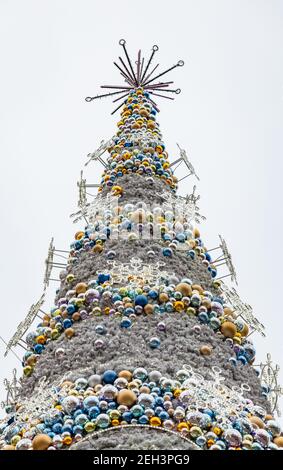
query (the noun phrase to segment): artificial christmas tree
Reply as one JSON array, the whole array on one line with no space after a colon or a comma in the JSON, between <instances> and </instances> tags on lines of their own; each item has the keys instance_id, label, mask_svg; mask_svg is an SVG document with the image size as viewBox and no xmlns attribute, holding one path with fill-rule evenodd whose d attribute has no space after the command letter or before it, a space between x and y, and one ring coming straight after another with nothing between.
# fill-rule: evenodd
<instances>
[{"instance_id":1,"label":"artificial christmas tree","mask_svg":"<svg viewBox=\"0 0 283 470\"><path fill-rule=\"evenodd\" d=\"M187 174L196 174L183 149L175 161L170 162L156 118L158 111L154 96L168 98L181 90L170 90L170 82L155 81L176 67L184 65L182 61L154 78L151 62L158 47L154 46L149 60L146 65L139 52L135 70L127 52L125 41L121 40L127 63L120 58L121 65L115 63L126 82L122 87L104 87L115 91L85 100L116 95L114 101L122 100L114 112L121 108L121 114L116 135L88 157L90 161L98 161L104 168L97 196L89 204L86 199L86 181L82 178L80 184L79 211L73 216L81 225L84 218L87 226L76 232L65 267L52 240L46 261L45 288L49 285L52 268L60 268L60 286L56 294L55 305L48 314L44 312L39 324L22 339L23 335L41 311L44 296L34 305L8 345L8 350L20 343L27 349L23 357L24 377L19 384L15 383L6 404L7 417L1 423L1 446L5 449L235 449L276 449L283 446L280 426L273 417L275 391L262 386L254 366L255 350L249 336L255 329L263 334L263 328L253 315L249 306L241 301L235 290L224 284L223 278L229 276L235 281L235 271L224 239L220 237L219 254L212 260L213 251L206 248L195 222L199 217L195 192L185 198L177 195L178 178L173 174L178 164L183 164ZM224 263L229 273L219 277L217 270Z\"/></svg>"}]
</instances>

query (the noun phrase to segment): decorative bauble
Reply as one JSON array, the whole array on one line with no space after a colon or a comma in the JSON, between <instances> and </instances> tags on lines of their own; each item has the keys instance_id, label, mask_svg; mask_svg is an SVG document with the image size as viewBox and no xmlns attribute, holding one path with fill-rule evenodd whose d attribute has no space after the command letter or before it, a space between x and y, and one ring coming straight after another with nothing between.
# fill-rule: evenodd
<instances>
[{"instance_id":1,"label":"decorative bauble","mask_svg":"<svg viewBox=\"0 0 283 470\"><path fill-rule=\"evenodd\" d=\"M159 295L159 299L161 303L167 302L169 299L168 295L166 294L168 293L162 292Z\"/></svg>"},{"instance_id":2,"label":"decorative bauble","mask_svg":"<svg viewBox=\"0 0 283 470\"><path fill-rule=\"evenodd\" d=\"M277 436L279 437L275 437L273 441L279 448L283 448L283 436Z\"/></svg>"},{"instance_id":3,"label":"decorative bauble","mask_svg":"<svg viewBox=\"0 0 283 470\"><path fill-rule=\"evenodd\" d=\"M99 414L96 420L96 424L98 428L103 428L101 429L107 428L110 423L110 417L106 414Z\"/></svg>"},{"instance_id":4,"label":"decorative bauble","mask_svg":"<svg viewBox=\"0 0 283 470\"><path fill-rule=\"evenodd\" d=\"M192 295L192 289L191 285L190 285L186 283L179 283L176 287L176 291L181 292L183 296L187 297Z\"/></svg>"},{"instance_id":5,"label":"decorative bauble","mask_svg":"<svg viewBox=\"0 0 283 470\"><path fill-rule=\"evenodd\" d=\"M203 292L203 288L199 285L197 284L193 284L192 286L192 290L195 291L197 291L198 294L202 295L204 291Z\"/></svg>"},{"instance_id":6,"label":"decorative bauble","mask_svg":"<svg viewBox=\"0 0 283 470\"><path fill-rule=\"evenodd\" d=\"M237 329L234 323L227 321L226 321L222 324L221 329L221 333L226 337L233 338L235 335L237 331Z\"/></svg>"},{"instance_id":7,"label":"decorative bauble","mask_svg":"<svg viewBox=\"0 0 283 470\"><path fill-rule=\"evenodd\" d=\"M247 336L249 332L249 328L247 324L246 323L241 331L241 335L243 336Z\"/></svg>"},{"instance_id":8,"label":"decorative bauble","mask_svg":"<svg viewBox=\"0 0 283 470\"><path fill-rule=\"evenodd\" d=\"M212 347L208 345L203 345L202 347L201 345L199 352L200 350L200 352L203 356L207 356L211 355L212 351Z\"/></svg>"},{"instance_id":9,"label":"decorative bauble","mask_svg":"<svg viewBox=\"0 0 283 470\"><path fill-rule=\"evenodd\" d=\"M200 232L198 228L196 226L193 230L193 234L194 238L200 238Z\"/></svg>"},{"instance_id":10,"label":"decorative bauble","mask_svg":"<svg viewBox=\"0 0 283 470\"><path fill-rule=\"evenodd\" d=\"M103 339L96 339L94 343L95 349L99 349L98 350L103 348L105 344Z\"/></svg>"},{"instance_id":11,"label":"decorative bauble","mask_svg":"<svg viewBox=\"0 0 283 470\"><path fill-rule=\"evenodd\" d=\"M128 382L129 381L132 379L132 373L130 371L126 370L123 370L119 372L118 376L121 377L125 378Z\"/></svg>"},{"instance_id":12,"label":"decorative bauble","mask_svg":"<svg viewBox=\"0 0 283 470\"><path fill-rule=\"evenodd\" d=\"M252 424L259 428L264 428L265 426L265 425L262 419L257 416L251 416L249 419Z\"/></svg>"},{"instance_id":13,"label":"decorative bauble","mask_svg":"<svg viewBox=\"0 0 283 470\"><path fill-rule=\"evenodd\" d=\"M138 305L144 307L148 302L148 300L146 296L144 295L137 295L135 299L135 305Z\"/></svg>"},{"instance_id":14,"label":"decorative bauble","mask_svg":"<svg viewBox=\"0 0 283 470\"><path fill-rule=\"evenodd\" d=\"M34 450L46 450L52 444L52 440L50 436L46 434L39 434L35 436L32 442L32 446Z\"/></svg>"},{"instance_id":15,"label":"decorative bauble","mask_svg":"<svg viewBox=\"0 0 283 470\"><path fill-rule=\"evenodd\" d=\"M69 414L74 411L75 411L77 407L78 407L80 402L78 398L77 397L73 395L68 395L70 396L65 397L62 402L62 406L64 410L67 414Z\"/></svg>"},{"instance_id":16,"label":"decorative bauble","mask_svg":"<svg viewBox=\"0 0 283 470\"><path fill-rule=\"evenodd\" d=\"M113 370L108 370L103 373L102 379L105 384L113 384L117 377L117 373Z\"/></svg>"},{"instance_id":17,"label":"decorative bauble","mask_svg":"<svg viewBox=\"0 0 283 470\"><path fill-rule=\"evenodd\" d=\"M147 314L152 314L154 311L154 305L150 304L148 304L144 306L144 312Z\"/></svg>"},{"instance_id":18,"label":"decorative bauble","mask_svg":"<svg viewBox=\"0 0 283 470\"><path fill-rule=\"evenodd\" d=\"M160 347L160 343L161 343L159 338L155 337L153 337L149 340L149 344L152 349L156 349Z\"/></svg>"},{"instance_id":19,"label":"decorative bauble","mask_svg":"<svg viewBox=\"0 0 283 470\"><path fill-rule=\"evenodd\" d=\"M119 404L120 405L124 405L129 407L133 406L136 402L137 401L137 397L135 393L131 390L125 389L123 389L118 392L117 401Z\"/></svg>"},{"instance_id":20,"label":"decorative bauble","mask_svg":"<svg viewBox=\"0 0 283 470\"><path fill-rule=\"evenodd\" d=\"M108 401L113 400L116 398L118 391L118 390L114 385L110 384L107 384L101 388L100 392L99 392L101 397L106 400Z\"/></svg>"},{"instance_id":21,"label":"decorative bauble","mask_svg":"<svg viewBox=\"0 0 283 470\"><path fill-rule=\"evenodd\" d=\"M152 381L156 383L157 384L158 384L162 376L161 372L157 370L152 370L154 371L149 372L148 376L150 381Z\"/></svg>"},{"instance_id":22,"label":"decorative bauble","mask_svg":"<svg viewBox=\"0 0 283 470\"><path fill-rule=\"evenodd\" d=\"M70 339L71 338L75 335L75 331L74 329L70 327L71 328L67 328L64 332L66 337Z\"/></svg>"},{"instance_id":23,"label":"decorative bauble","mask_svg":"<svg viewBox=\"0 0 283 470\"><path fill-rule=\"evenodd\" d=\"M75 290L77 294L83 293L86 292L88 287L86 283L80 282L82 283L79 283L75 286Z\"/></svg>"},{"instance_id":24,"label":"decorative bauble","mask_svg":"<svg viewBox=\"0 0 283 470\"><path fill-rule=\"evenodd\" d=\"M270 442L271 437L269 433L269 432L264 429L258 429L255 431L254 440L264 447L267 447Z\"/></svg>"},{"instance_id":25,"label":"decorative bauble","mask_svg":"<svg viewBox=\"0 0 283 470\"><path fill-rule=\"evenodd\" d=\"M234 429L229 429L224 433L224 437L228 444L233 447L239 447L242 441L242 436L240 432L238 430Z\"/></svg>"}]
</instances>

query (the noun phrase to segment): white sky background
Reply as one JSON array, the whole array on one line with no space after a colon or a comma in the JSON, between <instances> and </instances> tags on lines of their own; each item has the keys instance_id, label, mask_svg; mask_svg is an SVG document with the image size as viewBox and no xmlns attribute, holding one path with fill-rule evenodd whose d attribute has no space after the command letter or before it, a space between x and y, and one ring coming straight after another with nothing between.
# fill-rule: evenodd
<instances>
[{"instance_id":1,"label":"white sky background","mask_svg":"<svg viewBox=\"0 0 283 470\"><path fill-rule=\"evenodd\" d=\"M1 335L8 340L33 303L39 299L43 289L43 274L48 245L53 235L57 249L68 249L74 234L83 224L74 225L68 215L76 209L77 195L76 183L88 153L94 151L102 140L113 136L119 115L110 116L114 106L110 99L87 103L83 99L98 93L100 84L122 84L122 79L112 63L123 52L117 41L121 38L126 39L129 52L133 55L141 48L148 58L153 43L161 47L156 56L161 69L168 68L182 58L186 67L176 69L169 76L182 91L174 102L161 100L159 121L171 160L178 154L176 142L185 148L201 179L197 186L201 196L200 207L207 220L200 229L208 247L213 248L218 242L218 233L223 235L231 251L238 275L240 296L252 305L257 316L266 325L267 339L254 335L258 364L270 351L274 361L282 365L282 236L283 64L283 2L272 0L188 0L169 2L144 0L141 5L130 1L52 0L0 0L0 144L1 166ZM12 353L4 360L4 346L0 344L0 380L11 376L12 368L20 365ZM102 168L91 164L85 173L89 181L98 180ZM50 283L45 311L51 306L57 284ZM190 178L181 184L180 193L190 193L195 181Z\"/></svg>"}]
</instances>

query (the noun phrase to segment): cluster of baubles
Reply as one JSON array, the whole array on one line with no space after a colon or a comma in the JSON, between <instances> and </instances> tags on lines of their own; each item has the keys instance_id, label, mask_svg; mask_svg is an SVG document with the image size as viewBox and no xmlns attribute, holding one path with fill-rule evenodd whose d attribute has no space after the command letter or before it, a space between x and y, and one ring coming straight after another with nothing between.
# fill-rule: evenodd
<instances>
[{"instance_id":1,"label":"cluster of baubles","mask_svg":"<svg viewBox=\"0 0 283 470\"><path fill-rule=\"evenodd\" d=\"M225 305L223 298L206 291L199 285L194 284L188 279L184 279L177 285L171 284L155 286L131 287L129 278L127 287L115 287L111 285L110 275L100 274L97 280L92 280L87 283L81 282L75 284L74 276L69 273L67 281L75 285L64 296L58 300L57 306L52 309L50 315L45 315L42 322L37 326L36 330L28 333L25 340L30 349L23 356L24 374L28 376L32 373L38 358L50 341L58 339L63 332L67 338L71 338L75 334L74 323L83 320L89 320L94 316L110 315L119 320L119 326L122 330L130 328L140 315L159 315L161 321L158 328L161 332L167 326L162 320L166 321L166 316L174 313L195 316L200 323L210 326L215 332L219 332L233 348L235 354L231 354L231 363L237 366L237 360L243 364L252 363L255 356L255 350L253 346L246 338L250 328L240 318L236 318L231 308ZM102 337L104 325L97 325L98 338L94 344L97 349L105 348L105 344ZM153 349L160 347L161 341L158 336L149 339L149 347ZM209 354L201 352L204 356Z\"/></svg>"},{"instance_id":2,"label":"cluster of baubles","mask_svg":"<svg viewBox=\"0 0 283 470\"><path fill-rule=\"evenodd\" d=\"M154 176L159 178L169 185L172 190L176 192L177 184L177 179L172 173L165 148L156 118L157 112L149 98L149 94L141 88L131 91L121 113L121 118L117 125L119 129L117 135L114 139L115 143L112 147L108 149L109 153L108 162L109 166L103 173L99 192L105 187L113 188L117 179L125 174L135 173L147 176Z\"/></svg>"},{"instance_id":3,"label":"cluster of baubles","mask_svg":"<svg viewBox=\"0 0 283 470\"><path fill-rule=\"evenodd\" d=\"M102 215L96 215L96 220L83 231L77 232L71 246L69 262L72 264L79 261L79 253L88 252L100 253L106 249L105 243L109 238L133 241L141 239L150 240L157 240L162 243L161 254L166 257L172 257L176 251L180 249L186 254L189 260L193 260L198 259L207 270L212 278L217 277L217 270L215 265L213 264L211 256L200 237L200 233L198 228L193 228L190 223L183 219L183 216L174 215L173 211L168 211L164 212L161 207L154 208L153 211L148 211L139 204L128 204L104 211ZM108 250L105 254L109 260L116 259L117 253L113 250ZM155 252L149 249L148 254L149 259L155 257Z\"/></svg>"},{"instance_id":4,"label":"cluster of baubles","mask_svg":"<svg viewBox=\"0 0 283 470\"><path fill-rule=\"evenodd\" d=\"M251 400L245 399L241 403L241 410L234 414L229 409L224 418L221 410L221 418L216 410L191 406L190 388L195 385L190 373L185 368L178 371L175 380L164 377L158 369L149 372L141 366L133 370L107 370L103 373L79 378L73 382L65 379L56 390L56 395L49 411L37 419L18 421L16 425L3 427L0 448L8 450L25 450L29 449L40 450L53 450L67 448L73 443L77 442L90 433L124 425L148 425L154 427L161 427L165 430L178 432L195 442L200 448L215 450L258 450L277 449L283 446L283 438L280 426L263 408L254 405ZM21 411L21 404L16 407Z\"/></svg>"}]
</instances>

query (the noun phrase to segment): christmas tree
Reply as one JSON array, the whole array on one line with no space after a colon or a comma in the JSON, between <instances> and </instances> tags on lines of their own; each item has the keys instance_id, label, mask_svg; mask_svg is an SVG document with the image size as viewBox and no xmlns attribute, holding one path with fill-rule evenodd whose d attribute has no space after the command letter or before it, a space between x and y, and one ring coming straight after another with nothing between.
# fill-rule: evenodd
<instances>
[{"instance_id":1,"label":"christmas tree","mask_svg":"<svg viewBox=\"0 0 283 470\"><path fill-rule=\"evenodd\" d=\"M234 288L229 287L222 279L229 277L236 283L236 276L231 256L224 239L220 237L219 246L209 250L201 237L198 225L201 219L194 187L190 195L180 196L177 191L178 181L175 172L178 166L183 169L183 178L197 175L183 148L179 156L170 160L157 122L158 108L156 98L172 98L181 91L170 88L172 81L160 82L161 77L176 68L184 65L183 61L156 75L153 60L158 47L154 46L147 62L139 54L134 65L128 54L125 41L120 40L126 57L115 64L125 82L124 86L105 86L107 93L86 99L87 103L110 95L119 104L113 112L121 111L117 132L109 141L103 142L97 151L88 155L88 163L98 162L104 169L97 194L90 203L86 197L88 185L82 175L79 185L79 210L72 217L82 227L76 233L68 254L56 249L51 241L46 262L45 290L49 284L54 269L60 269L60 284L54 304L49 313L42 310L44 295L33 305L7 346L7 353L19 344L26 349L23 359L23 379L6 382L8 394L4 404L7 414L0 424L0 448L5 449L205 449L276 449L283 446L280 426L274 417L279 389L273 382L262 384L260 378L272 377L276 382L276 373L270 361L258 371L254 368L255 350L249 336L255 331L264 334L264 329L253 314L251 307L242 301ZM220 266L226 266L226 273L220 276L218 270ZM41 322L34 326L37 316Z\"/></svg>"}]
</instances>

